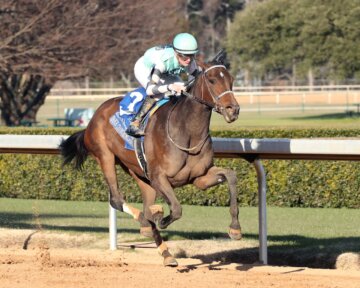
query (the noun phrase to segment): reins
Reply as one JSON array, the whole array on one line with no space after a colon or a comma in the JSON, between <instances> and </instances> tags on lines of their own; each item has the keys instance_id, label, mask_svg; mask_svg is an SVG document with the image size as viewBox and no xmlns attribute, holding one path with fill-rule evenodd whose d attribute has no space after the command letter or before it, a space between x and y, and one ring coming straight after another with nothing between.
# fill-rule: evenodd
<instances>
[{"instance_id":1,"label":"reins","mask_svg":"<svg viewBox=\"0 0 360 288\"><path fill-rule=\"evenodd\" d=\"M205 142L209 136L209 133L203 138L201 142L200 142L196 145L190 148L185 147L178 144L173 139L170 134L169 126L170 121L170 117L172 113L179 101L178 99L175 104L173 106L168 115L167 122L167 135L169 139L178 149L189 152L193 151L202 146Z\"/></svg>"},{"instance_id":2,"label":"reins","mask_svg":"<svg viewBox=\"0 0 360 288\"><path fill-rule=\"evenodd\" d=\"M202 98L199 98L185 91L182 92L182 94L189 98L194 100L218 112L224 109L218 106L218 102L225 94L230 93L234 93L230 90L223 91L219 96L214 96L212 89L210 89L207 78L206 77L206 73L210 70L216 68L224 68L226 71L226 67L223 65L213 65L206 69L201 73L201 77L204 79L201 84L201 95L203 98L203 83L205 82L208 90L214 102L210 103ZM170 121L170 117L175 107L178 103L178 100L173 106L168 115L167 122L167 135L169 139L178 149L189 152L193 151L202 146L206 141L209 136L209 133L196 145L190 148L184 147L176 143L173 139L170 134L169 125Z\"/></svg>"}]
</instances>

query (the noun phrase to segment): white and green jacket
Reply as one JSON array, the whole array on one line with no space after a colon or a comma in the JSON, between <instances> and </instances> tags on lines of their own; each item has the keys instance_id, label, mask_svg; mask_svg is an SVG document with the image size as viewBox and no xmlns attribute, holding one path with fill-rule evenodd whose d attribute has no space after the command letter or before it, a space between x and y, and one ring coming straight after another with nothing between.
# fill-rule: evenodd
<instances>
[{"instance_id":1,"label":"white and green jacket","mask_svg":"<svg viewBox=\"0 0 360 288\"><path fill-rule=\"evenodd\" d=\"M162 81L160 81L162 75L166 74L179 75L182 73L186 73L190 77L198 68L195 60L192 60L188 67L182 67L178 61L176 55L176 53L171 45L162 45L160 46L156 46L151 48L146 51L143 57L143 62L146 67L151 70L150 84L146 88L148 95L154 95L167 92L168 90L168 85L163 85Z\"/></svg>"}]
</instances>

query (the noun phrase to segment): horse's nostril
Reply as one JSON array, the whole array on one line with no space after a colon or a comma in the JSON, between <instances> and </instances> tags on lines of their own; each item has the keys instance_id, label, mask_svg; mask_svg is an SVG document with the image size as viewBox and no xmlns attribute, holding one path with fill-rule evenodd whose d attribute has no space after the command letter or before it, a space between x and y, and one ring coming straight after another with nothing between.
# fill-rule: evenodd
<instances>
[{"instance_id":1,"label":"horse's nostril","mask_svg":"<svg viewBox=\"0 0 360 288\"><path fill-rule=\"evenodd\" d=\"M234 110L233 106L227 106L226 109L228 112L234 111Z\"/></svg>"},{"instance_id":2,"label":"horse's nostril","mask_svg":"<svg viewBox=\"0 0 360 288\"><path fill-rule=\"evenodd\" d=\"M226 107L226 111L231 114L235 114L235 115L239 114L240 107L238 105L234 106L236 105L230 105Z\"/></svg>"}]
</instances>

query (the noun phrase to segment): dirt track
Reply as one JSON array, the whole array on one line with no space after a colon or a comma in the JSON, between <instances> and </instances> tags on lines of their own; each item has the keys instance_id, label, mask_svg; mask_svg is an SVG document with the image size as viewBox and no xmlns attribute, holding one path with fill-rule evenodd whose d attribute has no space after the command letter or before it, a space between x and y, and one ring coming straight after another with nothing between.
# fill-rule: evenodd
<instances>
[{"instance_id":1,"label":"dirt track","mask_svg":"<svg viewBox=\"0 0 360 288\"><path fill-rule=\"evenodd\" d=\"M165 268L159 263L159 259L154 250L128 251L120 250L115 252L98 250L64 249L52 249L40 248L28 250L10 248L1 250L0 259L0 287L18 288L23 287L57 287L61 288L78 287L198 287L285 287L290 288L295 287L328 288L337 287L356 288L360 287L360 271L348 271L283 267L226 264L221 265L218 263L204 264L195 259L179 259L179 268Z\"/></svg>"},{"instance_id":2,"label":"dirt track","mask_svg":"<svg viewBox=\"0 0 360 288\"><path fill-rule=\"evenodd\" d=\"M153 244L136 246L135 249L123 248L116 251L111 251L104 249L79 248L78 244L73 246L65 245L66 240L73 242L72 238L58 238L64 240L65 250L49 238L40 238L38 242L33 242L24 249L24 241L15 241L21 237L16 237L9 241L0 241L0 287L8 288L33 287L39 288L46 287L62 288L77 287L155 287L159 288L168 287L253 287L265 288L270 287L283 287L290 288L294 287L329 288L360 288L360 270L341 270L311 269L300 267L285 267L246 265L236 263L204 262L200 259L176 257L180 265L175 268L163 268L161 259ZM15 236L15 232L2 230L3 237L5 233ZM81 243L87 242L84 237ZM170 248L173 243L169 243Z\"/></svg>"}]
</instances>

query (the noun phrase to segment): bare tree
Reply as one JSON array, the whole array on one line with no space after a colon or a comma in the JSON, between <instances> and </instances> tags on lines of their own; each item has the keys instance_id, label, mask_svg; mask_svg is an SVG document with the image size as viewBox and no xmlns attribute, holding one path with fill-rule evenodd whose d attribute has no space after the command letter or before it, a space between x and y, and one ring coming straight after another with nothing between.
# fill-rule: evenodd
<instances>
[{"instance_id":1,"label":"bare tree","mask_svg":"<svg viewBox=\"0 0 360 288\"><path fill-rule=\"evenodd\" d=\"M117 21L117 27L120 31L115 29L111 33L112 41L116 43L111 52L112 63L116 63L112 66L113 72L116 76L128 79L133 78L133 68L136 60L149 48L155 45L170 43L176 33L188 31L188 24L185 16L186 12L186 0L169 1L167 0L149 0L145 1L141 0L130 1L122 1L121 6L127 12L115 21Z\"/></svg>"},{"instance_id":2,"label":"bare tree","mask_svg":"<svg viewBox=\"0 0 360 288\"><path fill-rule=\"evenodd\" d=\"M134 62L148 46L168 40L177 32L182 30L186 25L183 16L184 5L180 3L164 4L164 1L96 0L75 0L71 1L55 0L13 0L0 2L0 71L0 109L2 113L2 118L6 125L19 125L23 119L35 120L37 111L44 102L45 98L55 81L88 75L99 78L115 74L118 77L131 78Z\"/></svg>"},{"instance_id":3,"label":"bare tree","mask_svg":"<svg viewBox=\"0 0 360 288\"><path fill-rule=\"evenodd\" d=\"M203 44L203 51L208 57L212 57L222 48L223 44L222 42L236 11L243 9L245 5L246 0L231 0L233 1L225 0L187 0L187 16L189 20L190 29L197 35L199 42Z\"/></svg>"}]
</instances>

